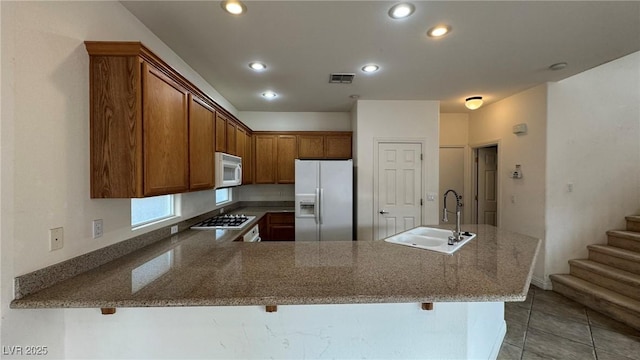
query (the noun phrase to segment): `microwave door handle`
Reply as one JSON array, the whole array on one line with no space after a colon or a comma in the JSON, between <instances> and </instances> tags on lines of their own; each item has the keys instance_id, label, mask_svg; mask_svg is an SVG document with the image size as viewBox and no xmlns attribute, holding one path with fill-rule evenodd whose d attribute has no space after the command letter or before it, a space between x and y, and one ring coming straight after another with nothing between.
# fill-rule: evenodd
<instances>
[{"instance_id":1,"label":"microwave door handle","mask_svg":"<svg viewBox=\"0 0 640 360\"><path fill-rule=\"evenodd\" d=\"M242 173L241 170L242 169L241 164L238 164L236 168L236 175L234 180L241 180Z\"/></svg>"}]
</instances>

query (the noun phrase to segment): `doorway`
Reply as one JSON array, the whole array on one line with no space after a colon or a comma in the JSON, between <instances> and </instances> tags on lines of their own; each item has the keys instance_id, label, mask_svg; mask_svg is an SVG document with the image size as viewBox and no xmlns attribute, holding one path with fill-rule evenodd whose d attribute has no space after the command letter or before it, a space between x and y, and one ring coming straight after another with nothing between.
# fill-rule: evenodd
<instances>
[{"instance_id":1,"label":"doorway","mask_svg":"<svg viewBox=\"0 0 640 360\"><path fill-rule=\"evenodd\" d=\"M499 179L498 174L498 144L492 144L487 146L477 147L473 149L474 160L473 179L472 188L474 192L474 196L472 216L472 222L479 224L487 224L497 226L499 222L498 195L498 183Z\"/></svg>"},{"instance_id":2,"label":"doorway","mask_svg":"<svg viewBox=\"0 0 640 360\"><path fill-rule=\"evenodd\" d=\"M421 200L422 188L422 144L411 142L378 142L376 152L377 158L375 162L377 168L375 172L374 183L374 239L382 239L412 228L422 224L422 204Z\"/></svg>"}]
</instances>

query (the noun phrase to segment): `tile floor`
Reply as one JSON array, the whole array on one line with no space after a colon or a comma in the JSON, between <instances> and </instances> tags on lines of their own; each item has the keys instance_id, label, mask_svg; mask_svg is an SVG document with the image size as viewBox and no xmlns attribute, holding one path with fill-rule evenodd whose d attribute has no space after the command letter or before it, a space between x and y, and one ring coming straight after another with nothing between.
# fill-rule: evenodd
<instances>
[{"instance_id":1,"label":"tile floor","mask_svg":"<svg viewBox=\"0 0 640 360\"><path fill-rule=\"evenodd\" d=\"M516 359L520 360L543 359L568 359L584 360L588 359L609 360L624 360L631 359L640 360L640 331L622 324L552 291L547 291L531 286L527 300L523 302L505 303L505 317L507 324L507 332L498 359Z\"/></svg>"}]
</instances>

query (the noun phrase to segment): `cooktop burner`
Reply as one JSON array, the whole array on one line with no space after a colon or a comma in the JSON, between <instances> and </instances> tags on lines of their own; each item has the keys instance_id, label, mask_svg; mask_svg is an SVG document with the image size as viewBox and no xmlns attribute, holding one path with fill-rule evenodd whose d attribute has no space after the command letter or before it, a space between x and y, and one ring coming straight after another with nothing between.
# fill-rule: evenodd
<instances>
[{"instance_id":1,"label":"cooktop burner","mask_svg":"<svg viewBox=\"0 0 640 360\"><path fill-rule=\"evenodd\" d=\"M247 216L243 214L237 215L226 214L207 219L191 227L191 229L197 230L220 229L240 229L242 228L255 218L255 216Z\"/></svg>"}]
</instances>

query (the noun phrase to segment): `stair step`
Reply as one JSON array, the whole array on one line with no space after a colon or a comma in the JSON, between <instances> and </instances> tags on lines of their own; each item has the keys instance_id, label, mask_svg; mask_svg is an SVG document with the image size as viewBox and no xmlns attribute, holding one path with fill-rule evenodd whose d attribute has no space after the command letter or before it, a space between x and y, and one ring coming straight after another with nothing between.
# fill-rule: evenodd
<instances>
[{"instance_id":1,"label":"stair step","mask_svg":"<svg viewBox=\"0 0 640 360\"><path fill-rule=\"evenodd\" d=\"M631 216L626 216L626 226L628 231L633 231L640 232L640 216L638 215L635 215Z\"/></svg>"},{"instance_id":2,"label":"stair step","mask_svg":"<svg viewBox=\"0 0 640 360\"><path fill-rule=\"evenodd\" d=\"M640 300L640 275L622 270L590 260L582 260L570 260L570 274L577 277L594 284L637 300Z\"/></svg>"},{"instance_id":3,"label":"stair step","mask_svg":"<svg viewBox=\"0 0 640 360\"><path fill-rule=\"evenodd\" d=\"M616 230L607 231L608 241L608 245L629 250L640 253L640 232L626 231Z\"/></svg>"},{"instance_id":4,"label":"stair step","mask_svg":"<svg viewBox=\"0 0 640 360\"><path fill-rule=\"evenodd\" d=\"M640 330L640 301L628 297L614 292L571 275L565 274L549 275L553 285L553 290L596 311L603 313L614 319L626 324L636 329Z\"/></svg>"},{"instance_id":5,"label":"stair step","mask_svg":"<svg viewBox=\"0 0 640 360\"><path fill-rule=\"evenodd\" d=\"M640 253L635 252L628 250L606 245L588 245L587 247L589 251L589 260L601 263L623 270L637 274L640 274Z\"/></svg>"}]
</instances>

